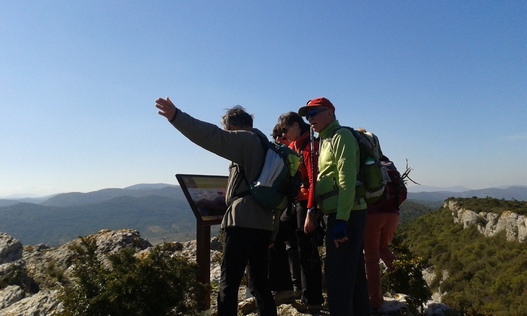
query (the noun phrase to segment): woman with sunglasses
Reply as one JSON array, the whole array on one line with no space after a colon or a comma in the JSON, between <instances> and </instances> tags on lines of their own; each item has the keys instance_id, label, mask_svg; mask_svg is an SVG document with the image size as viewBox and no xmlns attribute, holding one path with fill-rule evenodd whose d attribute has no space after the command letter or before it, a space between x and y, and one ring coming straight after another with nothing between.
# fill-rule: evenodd
<instances>
[{"instance_id":1,"label":"woman with sunglasses","mask_svg":"<svg viewBox=\"0 0 527 316\"><path fill-rule=\"evenodd\" d=\"M289 204L280 217L279 228L272 247L269 252L269 285L273 293L276 305L280 305L286 303L290 303L300 296L301 290L300 266L296 240L293 239L288 232L288 227L284 227L284 223L281 218L289 218L289 215L292 211L292 206ZM284 130L278 122L273 129L271 136L275 143L286 146L290 146L290 142L284 135Z\"/></svg>"},{"instance_id":2,"label":"woman with sunglasses","mask_svg":"<svg viewBox=\"0 0 527 316\"><path fill-rule=\"evenodd\" d=\"M316 181L316 172L317 158L315 154L318 150L318 140L313 140L314 153L311 151L310 136L310 127L301 116L294 112L290 112L281 115L278 120L285 138L290 142L289 147L301 155L302 159L299 168L302 178L302 185L290 211L282 213L279 235L284 234L289 243L289 247L297 247L292 249L290 257L293 275L295 274L294 256L297 249L300 266L301 292L300 303L296 307L301 311L313 313L320 311L324 299L322 295L322 283L321 262L318 251L318 247L323 237L316 228L318 221L313 212L315 207L314 198L314 181ZM311 216L307 215L310 209L313 214Z\"/></svg>"},{"instance_id":3,"label":"woman with sunglasses","mask_svg":"<svg viewBox=\"0 0 527 316\"><path fill-rule=\"evenodd\" d=\"M289 146L290 142L283 134L283 131L281 126L278 122L273 129L271 136L274 142L275 142L278 144L282 144L285 146Z\"/></svg>"}]
</instances>

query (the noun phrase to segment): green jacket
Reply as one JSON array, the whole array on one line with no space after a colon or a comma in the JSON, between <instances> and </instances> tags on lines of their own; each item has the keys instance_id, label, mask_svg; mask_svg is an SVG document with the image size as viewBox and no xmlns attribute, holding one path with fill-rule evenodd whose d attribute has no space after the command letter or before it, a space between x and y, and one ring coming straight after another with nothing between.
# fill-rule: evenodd
<instances>
[{"instance_id":1,"label":"green jacket","mask_svg":"<svg viewBox=\"0 0 527 316\"><path fill-rule=\"evenodd\" d=\"M336 212L336 219L346 220L347 221L352 210L362 210L368 208L363 198L357 200L355 196L356 190L356 183L360 165L360 153L358 144L355 138L350 131L344 128L337 129L340 127L340 123L336 120L319 133L320 139L320 148L318 164L319 170L316 187L316 192L317 200L322 211L326 215L331 214Z\"/></svg>"}]
</instances>

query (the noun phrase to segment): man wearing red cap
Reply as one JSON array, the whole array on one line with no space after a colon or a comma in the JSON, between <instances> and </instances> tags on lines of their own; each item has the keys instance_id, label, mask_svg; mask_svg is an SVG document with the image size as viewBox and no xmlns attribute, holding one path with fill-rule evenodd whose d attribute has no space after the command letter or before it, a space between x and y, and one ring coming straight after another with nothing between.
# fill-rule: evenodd
<instances>
[{"instance_id":1,"label":"man wearing red cap","mask_svg":"<svg viewBox=\"0 0 527 316\"><path fill-rule=\"evenodd\" d=\"M360 153L358 144L355 138L349 130L341 127L335 115L335 107L328 99L321 97L310 101L298 111L301 116L305 116L312 129L320 135L320 147L318 165L318 174L315 193L319 208L327 218L326 254L325 271L329 310L331 315L345 316L354 315L370 315L370 310L363 254L364 229L367 216L367 205L363 198L357 197L355 188L359 169Z\"/></svg>"}]
</instances>

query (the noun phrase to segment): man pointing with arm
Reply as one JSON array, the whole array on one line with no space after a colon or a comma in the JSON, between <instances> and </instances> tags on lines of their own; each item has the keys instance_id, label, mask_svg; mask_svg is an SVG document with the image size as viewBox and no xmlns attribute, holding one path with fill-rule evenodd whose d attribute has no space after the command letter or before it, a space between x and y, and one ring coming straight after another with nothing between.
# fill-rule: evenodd
<instances>
[{"instance_id":1,"label":"man pointing with arm","mask_svg":"<svg viewBox=\"0 0 527 316\"><path fill-rule=\"evenodd\" d=\"M168 97L166 99L160 98L155 101L160 115L166 117L168 121L186 137L199 146L222 157L231 161L226 194L226 200L227 210L222 221L221 226L226 235L222 259L220 286L218 296L218 316L230 316L237 315L238 291L246 266L251 280L251 292L255 297L260 315L273 316L277 315L276 306L267 282L268 260L268 247L273 237L274 225L274 214L257 204L250 194L244 195L239 193L248 191L248 184L257 178L264 160L264 150L260 137L267 137L260 131L253 128L253 117L240 106L236 106L228 110L222 118L221 122L224 128L222 129L213 124L198 120L177 108Z\"/></svg>"}]
</instances>

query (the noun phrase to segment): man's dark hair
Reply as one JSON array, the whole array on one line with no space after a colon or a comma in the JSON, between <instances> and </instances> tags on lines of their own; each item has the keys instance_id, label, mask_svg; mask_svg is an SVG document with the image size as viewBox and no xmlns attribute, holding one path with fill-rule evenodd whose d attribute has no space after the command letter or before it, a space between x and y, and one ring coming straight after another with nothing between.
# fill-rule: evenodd
<instances>
[{"instance_id":1,"label":"man's dark hair","mask_svg":"<svg viewBox=\"0 0 527 316\"><path fill-rule=\"evenodd\" d=\"M278 120L280 126L290 126L294 124L295 122L298 123L302 133L309 131L310 125L304 121L304 120L298 113L294 112L289 112L281 115Z\"/></svg>"},{"instance_id":2,"label":"man's dark hair","mask_svg":"<svg viewBox=\"0 0 527 316\"><path fill-rule=\"evenodd\" d=\"M229 109L228 109L224 116L222 117L221 122L225 130L230 130L233 126L237 129L244 129L248 130L252 129L253 125L253 116L247 113L245 109L241 105L237 105Z\"/></svg>"}]
</instances>

